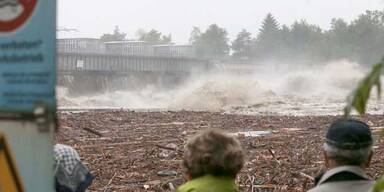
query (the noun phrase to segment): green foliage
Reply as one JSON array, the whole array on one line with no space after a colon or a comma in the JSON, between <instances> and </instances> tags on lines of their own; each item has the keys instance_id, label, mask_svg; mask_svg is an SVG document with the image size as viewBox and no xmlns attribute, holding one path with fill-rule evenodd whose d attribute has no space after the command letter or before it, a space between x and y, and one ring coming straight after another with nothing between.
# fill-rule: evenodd
<instances>
[{"instance_id":1,"label":"green foliage","mask_svg":"<svg viewBox=\"0 0 384 192\"><path fill-rule=\"evenodd\" d=\"M141 41L145 41L154 44L168 44L172 42L172 37L170 33L167 37L167 35L162 35L162 33L154 29L153 29L148 32L146 32L143 30L138 31L137 34L139 36L139 40Z\"/></svg>"},{"instance_id":2,"label":"green foliage","mask_svg":"<svg viewBox=\"0 0 384 192\"><path fill-rule=\"evenodd\" d=\"M201 57L203 58L216 59L224 58L224 57L228 56L229 52L228 37L227 36L228 34L226 30L222 28L215 24L211 24L205 32L198 35L198 31L195 27L191 34L197 34L193 37L191 37L191 40L195 42L193 43L196 47L196 54Z\"/></svg>"},{"instance_id":3,"label":"green foliage","mask_svg":"<svg viewBox=\"0 0 384 192\"><path fill-rule=\"evenodd\" d=\"M377 87L377 91L380 97L381 89L380 76L383 71L384 67L384 57L381 62L373 66L372 70L371 71L359 84L355 91L349 96L347 101L347 105L344 109L344 114L345 116L349 116L352 109L353 107L357 110L359 114L364 114L366 109L366 105L368 100L370 96L371 89L375 86ZM384 191L384 176L381 177L381 178L376 181L373 191L376 192L380 192Z\"/></svg>"},{"instance_id":4,"label":"green foliage","mask_svg":"<svg viewBox=\"0 0 384 192\"><path fill-rule=\"evenodd\" d=\"M347 99L347 105L344 109L344 114L345 116L349 116L352 109L354 108L360 114L364 114L366 110L366 105L368 100L370 96L371 89L375 86L377 87L377 91L380 97L381 90L381 86L380 77L382 71L384 67L384 59L379 63L375 65L374 65L370 73L360 82L358 86Z\"/></svg>"},{"instance_id":5,"label":"green foliage","mask_svg":"<svg viewBox=\"0 0 384 192\"><path fill-rule=\"evenodd\" d=\"M357 110L357 111L360 115L365 113L367 102L370 96L371 89L375 86L377 87L377 91L380 98L381 88L380 75L382 74L384 67L384 58L383 58L380 63L378 63L372 67L372 69L370 73L360 82L358 86L347 99L347 105L344 109L344 114L346 117L350 115L350 113L353 108ZM381 177L381 178L377 180L374 186L373 192L383 192L384 190L384 176ZM383 135L384 131L383 133L382 131L382 137Z\"/></svg>"},{"instance_id":6,"label":"green foliage","mask_svg":"<svg viewBox=\"0 0 384 192\"><path fill-rule=\"evenodd\" d=\"M100 41L101 40L105 42L110 41L121 41L125 40L126 37L126 33L120 32L119 28L117 25L114 30L113 34L104 34L100 37Z\"/></svg>"},{"instance_id":7,"label":"green foliage","mask_svg":"<svg viewBox=\"0 0 384 192\"><path fill-rule=\"evenodd\" d=\"M381 177L381 178L377 180L374 186L373 192L380 192L384 191L384 176Z\"/></svg>"},{"instance_id":8,"label":"green foliage","mask_svg":"<svg viewBox=\"0 0 384 192\"><path fill-rule=\"evenodd\" d=\"M342 19L332 19L331 25L331 29L329 30L327 34L326 34L330 44L332 45L330 48L330 59L335 59L346 58L350 57L351 53L353 53L353 42L349 28L348 23L347 23Z\"/></svg>"},{"instance_id":9,"label":"green foliage","mask_svg":"<svg viewBox=\"0 0 384 192\"><path fill-rule=\"evenodd\" d=\"M354 21L350 24L349 28L349 32L351 36L351 41L353 45L352 53L355 53L356 60L360 63L367 64L373 63L381 59L382 55L384 51L384 47L382 46L384 43L384 25L383 20L379 19L384 13L377 11L373 12L368 10L366 13L361 15Z\"/></svg>"},{"instance_id":10,"label":"green foliage","mask_svg":"<svg viewBox=\"0 0 384 192\"><path fill-rule=\"evenodd\" d=\"M255 42L253 46L254 57L259 58L279 57L278 50L282 43L281 40L281 33L280 28L278 23L271 13L268 13L264 20L263 21L262 26L258 34Z\"/></svg>"},{"instance_id":11,"label":"green foliage","mask_svg":"<svg viewBox=\"0 0 384 192\"><path fill-rule=\"evenodd\" d=\"M159 43L161 40L161 33L156 30L153 29L151 30L150 31L146 33L145 31L139 38L140 41L145 41L155 44Z\"/></svg>"},{"instance_id":12,"label":"green foliage","mask_svg":"<svg viewBox=\"0 0 384 192\"><path fill-rule=\"evenodd\" d=\"M278 21L269 13L262 22L262 26L257 36L256 40L252 44L253 49L251 53L252 57L258 60L266 60L271 59L281 61L289 61L285 63L296 63L301 61L306 62L317 63L341 59L346 59L357 62L364 65L369 65L381 59L384 49L384 15L384 11L367 11L349 23L341 19L332 19L330 30L323 30L317 25L310 24L303 20L295 21L291 26L283 25L280 27Z\"/></svg>"},{"instance_id":13,"label":"green foliage","mask_svg":"<svg viewBox=\"0 0 384 192\"><path fill-rule=\"evenodd\" d=\"M232 43L231 47L233 51L234 51L233 56L237 58L250 58L251 56L252 38L250 33L244 29L237 35L237 36L235 40Z\"/></svg>"},{"instance_id":14,"label":"green foliage","mask_svg":"<svg viewBox=\"0 0 384 192\"><path fill-rule=\"evenodd\" d=\"M168 35L162 35L162 37L160 41L160 44L168 44L172 43L172 35L170 34Z\"/></svg>"},{"instance_id":15,"label":"green foliage","mask_svg":"<svg viewBox=\"0 0 384 192\"><path fill-rule=\"evenodd\" d=\"M261 27L260 32L258 36L258 39L262 39L270 37L273 37L273 35L277 35L278 34L280 29L279 30L279 25L278 23L271 13L268 13L263 22Z\"/></svg>"},{"instance_id":16,"label":"green foliage","mask_svg":"<svg viewBox=\"0 0 384 192\"><path fill-rule=\"evenodd\" d=\"M190 34L189 43L191 44L195 44L199 38L200 38L202 33L198 27L194 26L191 33Z\"/></svg>"},{"instance_id":17,"label":"green foliage","mask_svg":"<svg viewBox=\"0 0 384 192\"><path fill-rule=\"evenodd\" d=\"M319 26L308 24L305 20L297 21L291 26L283 25L280 27L273 15L268 14L264 20L260 31L255 42L253 44L253 51L252 55L259 60L282 60L305 61L309 60L314 61L325 61L329 54L329 45L333 43L328 43L324 31Z\"/></svg>"},{"instance_id":18,"label":"green foliage","mask_svg":"<svg viewBox=\"0 0 384 192\"><path fill-rule=\"evenodd\" d=\"M308 23L304 20L300 21L301 22L296 22L292 25L289 38L287 42L286 42L288 46L291 50L291 54L297 57L293 59L305 59L318 61L327 56L324 54L326 44L324 35L320 27L316 25L312 25Z\"/></svg>"},{"instance_id":19,"label":"green foliage","mask_svg":"<svg viewBox=\"0 0 384 192\"><path fill-rule=\"evenodd\" d=\"M236 58L251 58L256 61L272 60L284 63L320 63L342 59L346 59L350 61L354 61L364 65L369 65L381 59L384 49L384 11L366 11L351 22L347 22L342 19L334 18L331 22L331 26L329 30L322 30L319 26L311 24L303 20L296 21L291 25L280 25L276 18L270 12L265 16L258 34L252 34L243 29L232 42L231 47L228 44L228 35L226 30L217 26L216 24L211 25L206 31L200 31L199 27L194 27L190 35L189 43L195 45L197 55L203 58L212 59L221 59L228 56L231 48L233 52L232 56ZM149 42L153 44L167 44L172 43L172 36L163 34L154 29L147 32L143 30L138 30L137 35L137 39ZM126 40L126 34L120 31L117 26L112 34L103 34L100 39L103 41L117 41ZM256 35L256 39L251 39L252 35Z\"/></svg>"}]
</instances>

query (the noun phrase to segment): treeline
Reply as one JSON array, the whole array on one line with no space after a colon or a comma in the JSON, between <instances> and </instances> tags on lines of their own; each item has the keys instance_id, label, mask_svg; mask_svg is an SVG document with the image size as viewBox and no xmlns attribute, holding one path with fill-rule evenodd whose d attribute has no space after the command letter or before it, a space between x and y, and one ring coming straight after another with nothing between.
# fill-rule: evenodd
<instances>
[{"instance_id":1,"label":"treeline","mask_svg":"<svg viewBox=\"0 0 384 192\"><path fill-rule=\"evenodd\" d=\"M139 29L136 33L137 39L135 40L150 42L148 43L157 44L167 44L172 43L172 38L171 34L167 35L164 35L160 32L154 29L151 30L147 32L141 29ZM120 31L119 27L117 26L116 26L112 34L103 34L100 38L101 40L105 42L110 41L116 41L131 40L126 38L126 33Z\"/></svg>"},{"instance_id":2,"label":"treeline","mask_svg":"<svg viewBox=\"0 0 384 192\"><path fill-rule=\"evenodd\" d=\"M367 11L363 14L359 15L356 19L349 23L341 19L332 19L330 30L322 30L318 25L310 24L304 20L294 22L291 26L284 25L280 25L271 13L266 16L259 31L255 36L244 29L238 33L235 39L229 43L226 30L214 24L210 26L205 32L201 33L197 27L193 28L191 35L190 42L197 46L199 56L207 58L227 58L230 54L232 58L261 62L265 61L290 62L321 62L342 59L348 59L366 65L372 64L381 59L384 55L384 11Z\"/></svg>"},{"instance_id":3,"label":"treeline","mask_svg":"<svg viewBox=\"0 0 384 192\"><path fill-rule=\"evenodd\" d=\"M210 25L205 31L201 31L198 27L193 27L189 40L190 43L196 46L196 55L202 58L222 60L233 59L254 62L266 62L264 61L314 63L342 59L346 59L358 62L365 65L370 65L381 59L384 55L384 11L366 11L351 22L347 22L342 19L336 18L331 20L331 26L329 30L322 29L317 25L308 23L304 20L294 22L291 26L279 24L272 14L267 14L258 33L253 34L244 29L239 32L234 40L230 42L226 29L222 28L215 24ZM148 32L140 30L137 34L137 39L159 44L166 44L172 42L172 36L163 34L154 29ZM125 34L120 32L116 27L114 34L105 34L100 38L106 40L111 40L109 35L113 35L120 40L125 39Z\"/></svg>"}]
</instances>

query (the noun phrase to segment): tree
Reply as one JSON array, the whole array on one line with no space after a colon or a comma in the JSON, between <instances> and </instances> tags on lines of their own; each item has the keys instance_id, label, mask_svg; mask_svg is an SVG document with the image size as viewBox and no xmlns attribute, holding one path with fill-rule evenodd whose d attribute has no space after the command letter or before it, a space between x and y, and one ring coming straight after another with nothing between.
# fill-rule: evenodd
<instances>
[{"instance_id":1,"label":"tree","mask_svg":"<svg viewBox=\"0 0 384 192\"><path fill-rule=\"evenodd\" d=\"M148 42L152 44L168 44L172 42L172 37L170 33L167 37L167 35L162 35L162 33L154 29L153 29L148 32L146 32L143 30L138 31L137 34L138 36L139 34L139 40Z\"/></svg>"},{"instance_id":2,"label":"tree","mask_svg":"<svg viewBox=\"0 0 384 192\"><path fill-rule=\"evenodd\" d=\"M168 44L172 43L172 35L170 34L168 35L162 35L162 37L160 41L160 44Z\"/></svg>"},{"instance_id":3,"label":"tree","mask_svg":"<svg viewBox=\"0 0 384 192\"><path fill-rule=\"evenodd\" d=\"M154 29L153 29L148 32L144 32L139 38L139 40L144 41L151 43L156 44L160 43L161 39L161 33Z\"/></svg>"},{"instance_id":4,"label":"tree","mask_svg":"<svg viewBox=\"0 0 384 192\"><path fill-rule=\"evenodd\" d=\"M136 39L140 39L143 35L144 37L146 33L147 33L144 29L140 28L135 32L135 35Z\"/></svg>"},{"instance_id":5,"label":"tree","mask_svg":"<svg viewBox=\"0 0 384 192\"><path fill-rule=\"evenodd\" d=\"M196 54L201 57L211 59L220 59L225 57L228 56L229 52L228 38L227 35L228 35L226 30L222 28L215 24L211 24L205 32L201 34L199 38L195 41L194 45L196 46Z\"/></svg>"},{"instance_id":6,"label":"tree","mask_svg":"<svg viewBox=\"0 0 384 192\"><path fill-rule=\"evenodd\" d=\"M384 51L384 25L382 20L384 13L379 11L368 11L364 14L360 15L357 19L353 21L349 27L350 28L351 40L353 44L353 50L352 55L359 63L363 64L368 65L375 62L375 61L380 60Z\"/></svg>"},{"instance_id":7,"label":"tree","mask_svg":"<svg viewBox=\"0 0 384 192\"><path fill-rule=\"evenodd\" d=\"M341 19L332 19L330 30L323 30L317 25L310 24L304 20L295 21L291 26L283 25L280 27L278 22L271 13L267 14L262 23L260 30L252 44L252 50L250 55L256 60L260 61L265 60L272 60L283 61L286 63L295 63L299 62L308 63L318 63L341 59L346 59L357 62L364 65L369 65L381 58L384 51L384 11L367 11L349 24ZM233 56L238 57L242 54L241 47L241 36L238 36L232 43ZM193 35L191 34L190 42L194 42L200 35L198 28L193 31Z\"/></svg>"},{"instance_id":8,"label":"tree","mask_svg":"<svg viewBox=\"0 0 384 192\"><path fill-rule=\"evenodd\" d=\"M268 39L271 37L275 37L279 32L280 31L278 22L276 20L271 13L268 13L264 20L263 21L262 26L259 33L258 38L259 39Z\"/></svg>"},{"instance_id":9,"label":"tree","mask_svg":"<svg viewBox=\"0 0 384 192\"><path fill-rule=\"evenodd\" d=\"M126 39L126 33L120 32L120 30L118 26L116 26L114 30L113 34L103 34L100 38L100 40L105 42L110 41L122 41Z\"/></svg>"},{"instance_id":10,"label":"tree","mask_svg":"<svg viewBox=\"0 0 384 192\"><path fill-rule=\"evenodd\" d=\"M243 29L237 36L235 40L232 43L231 47L234 52L233 55L233 57L238 58L250 58L251 56L252 40L251 33L250 33L244 29Z\"/></svg>"},{"instance_id":11,"label":"tree","mask_svg":"<svg viewBox=\"0 0 384 192\"><path fill-rule=\"evenodd\" d=\"M353 50L352 41L348 23L347 23L342 19L337 19L333 18L331 22L331 27L329 31L327 32L328 44L332 46L328 47L330 48L330 59L341 59L348 58L350 57Z\"/></svg>"},{"instance_id":12,"label":"tree","mask_svg":"<svg viewBox=\"0 0 384 192\"><path fill-rule=\"evenodd\" d=\"M202 33L201 32L199 28L195 26L194 26L190 34L189 43L191 44L195 44L200 37Z\"/></svg>"},{"instance_id":13,"label":"tree","mask_svg":"<svg viewBox=\"0 0 384 192\"><path fill-rule=\"evenodd\" d=\"M291 47L288 45L290 45L291 35L291 29L286 25L282 25L280 31L280 51L280 56L279 54L281 60L286 60L291 58L293 54Z\"/></svg>"},{"instance_id":14,"label":"tree","mask_svg":"<svg viewBox=\"0 0 384 192\"><path fill-rule=\"evenodd\" d=\"M269 58L276 55L277 49L279 46L281 42L281 35L278 22L276 20L271 13L268 13L264 20L263 21L262 26L257 36L256 41L253 47L254 53L257 57L262 58Z\"/></svg>"},{"instance_id":15,"label":"tree","mask_svg":"<svg viewBox=\"0 0 384 192\"><path fill-rule=\"evenodd\" d=\"M366 110L366 105L368 100L370 96L370 93L373 87L377 86L377 91L380 97L381 91L381 82L380 77L383 71L384 67L384 60L383 58L380 62L373 66L371 72L360 82L358 86L347 99L347 106L344 108L345 116L349 116L352 109L356 109L359 114L364 114Z\"/></svg>"}]
</instances>

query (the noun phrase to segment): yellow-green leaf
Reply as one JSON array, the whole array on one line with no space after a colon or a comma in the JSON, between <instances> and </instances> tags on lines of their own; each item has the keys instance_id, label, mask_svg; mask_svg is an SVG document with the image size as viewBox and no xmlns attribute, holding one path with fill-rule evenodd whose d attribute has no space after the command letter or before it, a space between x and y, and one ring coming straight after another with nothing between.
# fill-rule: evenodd
<instances>
[{"instance_id":1,"label":"yellow-green leaf","mask_svg":"<svg viewBox=\"0 0 384 192\"><path fill-rule=\"evenodd\" d=\"M384 190L384 177L382 177L378 180L377 180L374 186L374 188L373 192L383 192Z\"/></svg>"},{"instance_id":2,"label":"yellow-green leaf","mask_svg":"<svg viewBox=\"0 0 384 192\"><path fill-rule=\"evenodd\" d=\"M367 102L370 96L371 89L375 86L377 87L377 90L380 98L381 88L380 76L384 66L384 59L379 63L375 65L374 65L370 73L360 82L358 86L347 99L347 105L344 109L344 114L345 116L349 116L352 109L354 108L360 115L365 113L366 109Z\"/></svg>"}]
</instances>

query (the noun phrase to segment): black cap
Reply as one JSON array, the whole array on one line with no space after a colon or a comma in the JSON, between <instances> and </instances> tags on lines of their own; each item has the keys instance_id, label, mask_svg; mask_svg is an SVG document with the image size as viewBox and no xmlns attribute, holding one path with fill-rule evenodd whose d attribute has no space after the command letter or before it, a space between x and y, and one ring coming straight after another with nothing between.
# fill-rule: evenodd
<instances>
[{"instance_id":1,"label":"black cap","mask_svg":"<svg viewBox=\"0 0 384 192\"><path fill-rule=\"evenodd\" d=\"M365 148L371 146L373 142L371 131L369 126L365 123L361 121L353 119L340 119L333 122L328 129L326 136L326 143L330 145L334 146L340 149L346 149L353 150Z\"/></svg>"}]
</instances>

